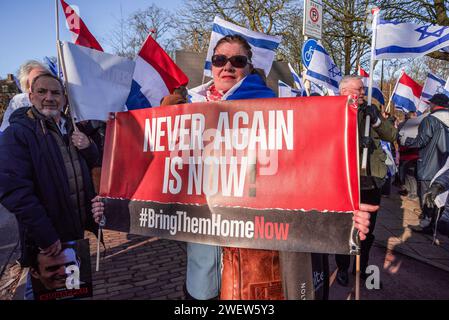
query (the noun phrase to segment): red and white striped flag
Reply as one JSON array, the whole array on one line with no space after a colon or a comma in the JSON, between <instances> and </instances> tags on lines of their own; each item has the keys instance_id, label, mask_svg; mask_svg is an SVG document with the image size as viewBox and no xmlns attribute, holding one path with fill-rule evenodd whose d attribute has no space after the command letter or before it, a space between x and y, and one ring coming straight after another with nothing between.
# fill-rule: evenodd
<instances>
[{"instance_id":1,"label":"red and white striped flag","mask_svg":"<svg viewBox=\"0 0 449 320\"><path fill-rule=\"evenodd\" d=\"M104 51L102 47L91 33L83 21L71 6L67 4L64 0L61 0L61 4L66 18L69 29L72 33L74 37L73 43L83 46L101 51Z\"/></svg>"}]
</instances>

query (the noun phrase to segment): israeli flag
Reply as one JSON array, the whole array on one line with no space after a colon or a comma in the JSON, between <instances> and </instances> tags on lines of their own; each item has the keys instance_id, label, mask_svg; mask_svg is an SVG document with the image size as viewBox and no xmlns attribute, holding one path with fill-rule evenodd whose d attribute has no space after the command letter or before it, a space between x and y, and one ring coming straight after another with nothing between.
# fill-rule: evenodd
<instances>
[{"instance_id":1,"label":"israeli flag","mask_svg":"<svg viewBox=\"0 0 449 320\"><path fill-rule=\"evenodd\" d=\"M278 80L278 96L279 98L284 97L295 97L302 96L302 90L298 90L291 87L287 84L284 82L280 80Z\"/></svg>"},{"instance_id":2,"label":"israeli flag","mask_svg":"<svg viewBox=\"0 0 449 320\"><path fill-rule=\"evenodd\" d=\"M56 62L47 56L45 56L44 59L43 58L45 64L54 76L61 78L59 79L63 79L62 69L61 71L60 69L59 75L58 77L57 66L57 62Z\"/></svg>"},{"instance_id":3,"label":"israeli flag","mask_svg":"<svg viewBox=\"0 0 449 320\"><path fill-rule=\"evenodd\" d=\"M321 96L325 96L326 94L325 90L319 85L316 84L312 82L310 82L310 94L317 94Z\"/></svg>"},{"instance_id":4,"label":"israeli flag","mask_svg":"<svg viewBox=\"0 0 449 320\"><path fill-rule=\"evenodd\" d=\"M327 88L330 95L338 94L339 90L339 83L342 78L342 72L333 61L320 42L318 42L316 46L310 63L307 71L305 75L305 78L320 85Z\"/></svg>"},{"instance_id":5,"label":"israeli flag","mask_svg":"<svg viewBox=\"0 0 449 320\"><path fill-rule=\"evenodd\" d=\"M445 26L431 25L422 25L411 23L404 23L389 21L384 21L380 20L377 27L377 31L375 51L375 59L383 59L404 58L419 57L431 52L439 50L449 46L449 27Z\"/></svg>"},{"instance_id":6,"label":"israeli flag","mask_svg":"<svg viewBox=\"0 0 449 320\"><path fill-rule=\"evenodd\" d=\"M423 89L421 95L421 99L424 100L428 100L434 95L438 93L444 93L444 91L445 81L431 73L428 73L428 75L423 87Z\"/></svg>"},{"instance_id":7,"label":"israeli flag","mask_svg":"<svg viewBox=\"0 0 449 320\"><path fill-rule=\"evenodd\" d=\"M265 75L268 76L275 56L275 52L283 38L280 36L272 36L249 30L221 19L222 18L215 17L212 29L210 42L205 64L204 75L207 76L212 77L211 69L212 67L211 60L215 46L220 39L227 35L239 35L243 37L247 40L251 47L253 55L252 58L252 63L254 67L264 70Z\"/></svg>"},{"instance_id":8,"label":"israeli flag","mask_svg":"<svg viewBox=\"0 0 449 320\"><path fill-rule=\"evenodd\" d=\"M445 87L445 81L431 73L428 73L427 77L424 83L422 91L420 98L420 102L417 108L418 113L424 113L429 106L428 101L432 96L438 93L445 93L444 85Z\"/></svg>"},{"instance_id":9,"label":"israeli flag","mask_svg":"<svg viewBox=\"0 0 449 320\"><path fill-rule=\"evenodd\" d=\"M301 90L301 92L304 91L304 86L303 82L301 78L295 71L291 65L292 64L288 63L288 66L290 70L292 76L294 80L294 83L297 89Z\"/></svg>"},{"instance_id":10,"label":"israeli flag","mask_svg":"<svg viewBox=\"0 0 449 320\"><path fill-rule=\"evenodd\" d=\"M448 78L443 89L445 90L442 92L448 96L449 96L449 76Z\"/></svg>"}]
</instances>

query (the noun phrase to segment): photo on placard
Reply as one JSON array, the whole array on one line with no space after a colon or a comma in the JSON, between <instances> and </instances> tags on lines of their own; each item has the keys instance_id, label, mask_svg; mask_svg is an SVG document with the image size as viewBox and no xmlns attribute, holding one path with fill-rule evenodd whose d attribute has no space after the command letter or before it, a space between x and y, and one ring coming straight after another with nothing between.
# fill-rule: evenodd
<instances>
[{"instance_id":1,"label":"photo on placard","mask_svg":"<svg viewBox=\"0 0 449 320\"><path fill-rule=\"evenodd\" d=\"M87 238L82 240L67 242L63 243L61 252L56 256L47 256L39 252L39 250L35 250L32 259L32 264L30 267L30 271L34 296L34 299L39 301L48 300L77 299L92 297L92 279L89 242Z\"/></svg>"}]
</instances>

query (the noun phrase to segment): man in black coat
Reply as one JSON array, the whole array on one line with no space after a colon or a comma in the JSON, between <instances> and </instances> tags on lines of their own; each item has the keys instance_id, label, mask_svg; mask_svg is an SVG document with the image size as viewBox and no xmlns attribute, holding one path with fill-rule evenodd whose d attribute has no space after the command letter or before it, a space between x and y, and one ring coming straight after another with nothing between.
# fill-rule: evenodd
<instances>
[{"instance_id":1,"label":"man in black coat","mask_svg":"<svg viewBox=\"0 0 449 320\"><path fill-rule=\"evenodd\" d=\"M84 134L73 127L71 121L63 116L62 109L66 103L63 86L60 80L45 72L34 79L29 96L33 106L29 108L20 108L13 113L10 119L11 124L0 136L0 203L17 217L22 251L21 261L22 266L30 266L30 252L37 247L43 255L56 256L61 250L61 243L84 238L84 230L96 231L91 213L91 200L95 195L89 171L89 167L98 161L98 151L96 145Z\"/></svg>"}]
</instances>

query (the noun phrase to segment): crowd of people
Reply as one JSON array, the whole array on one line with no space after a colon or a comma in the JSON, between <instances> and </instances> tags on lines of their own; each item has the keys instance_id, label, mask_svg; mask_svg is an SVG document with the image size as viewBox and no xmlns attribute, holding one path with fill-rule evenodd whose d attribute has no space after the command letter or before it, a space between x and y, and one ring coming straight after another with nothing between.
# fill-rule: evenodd
<instances>
[{"instance_id":1,"label":"crowd of people","mask_svg":"<svg viewBox=\"0 0 449 320\"><path fill-rule=\"evenodd\" d=\"M86 229L97 234L98 225L104 213L104 205L96 194L98 190L98 178L104 135L104 123L87 122L75 124L70 117L63 84L40 63L33 61L24 64L20 70L20 82L24 93L13 99L4 118L0 135L0 203L18 218L22 255L19 263L25 268L36 264L29 259L37 249L42 260L46 257L58 257L62 251L62 243L82 239ZM255 299L249 293L248 287L262 279L280 282L279 290L271 292L267 299L299 299L296 284L291 280L300 271L299 262L302 253L223 247L194 243L187 243L186 297L192 299ZM361 202L360 209L353 214L354 227L358 230L361 241L361 278L366 280L370 249L374 241L374 229L378 210L381 203L381 192L387 178L386 155L381 146L381 140L394 144L399 139L398 130L393 117L385 118L377 107L366 103L364 84L358 76L345 76L340 83L340 95L358 95L358 115L359 149L368 148L368 168L360 178ZM239 35L224 36L216 45L212 59L212 81L193 90L202 101L215 101L277 97L267 85L264 77L252 64L253 53L247 41ZM431 101L431 112L420 125L418 136L414 139L407 139L400 145L418 150L417 167L418 192L425 217L431 217L431 223L435 223L437 218L430 204L436 195L449 188L449 169L431 184L431 179L446 163L448 148L446 137L449 133L449 99L445 96L435 96ZM350 255L336 255L336 262L338 267L337 282L344 286L348 286ZM187 103L185 90L179 90L162 99L162 105ZM399 159L401 180L409 173L411 159ZM369 137L363 137L366 116L370 117ZM38 268L34 267L28 278L27 286L31 286L31 276L38 276ZM241 270L250 269L240 277L233 276L236 269ZM327 254L318 257L323 265L327 266ZM28 289L25 299L33 299L32 293ZM324 294L314 298L326 299L328 295Z\"/></svg>"}]
</instances>

